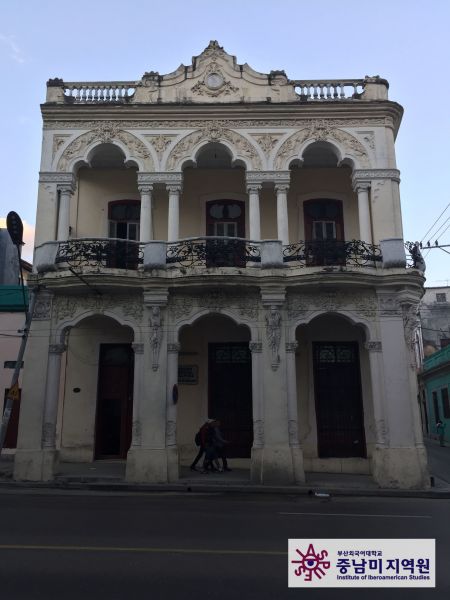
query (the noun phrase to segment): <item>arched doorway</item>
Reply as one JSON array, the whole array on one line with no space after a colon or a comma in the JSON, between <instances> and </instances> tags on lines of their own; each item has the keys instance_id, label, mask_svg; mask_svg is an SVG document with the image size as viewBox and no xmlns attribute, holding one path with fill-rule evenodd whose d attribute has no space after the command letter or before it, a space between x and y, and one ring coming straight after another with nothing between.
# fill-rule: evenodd
<instances>
[{"instance_id":1,"label":"arched doorway","mask_svg":"<svg viewBox=\"0 0 450 600\"><path fill-rule=\"evenodd\" d=\"M69 329L67 340L67 361L65 372L64 399L61 430L61 459L71 462L89 462L93 459L125 458L131 441L131 432L133 397L133 371L134 357L132 345L134 335L131 328L121 325L112 318L100 315L93 315L85 318Z\"/></svg>"},{"instance_id":2,"label":"arched doorway","mask_svg":"<svg viewBox=\"0 0 450 600\"><path fill-rule=\"evenodd\" d=\"M359 459L369 457L373 444L373 412L371 398L370 368L367 353L364 349L365 334L362 328L352 324L345 318L336 314L326 314L315 318L307 325L303 325L297 328L297 338L299 345L297 360L297 380L303 382L298 387L298 400L299 422L303 428L302 436L304 440L305 456L314 459Z\"/></svg>"},{"instance_id":3,"label":"arched doorway","mask_svg":"<svg viewBox=\"0 0 450 600\"><path fill-rule=\"evenodd\" d=\"M188 367L196 373L194 383L183 384L183 380L179 380L178 421L177 433L180 456L182 464L189 464L195 453L193 438L200 425L208 419L220 419L223 436L229 441L226 449L228 457L238 459L249 459L253 440L251 355L249 350L250 332L245 326L239 326L231 318L217 314L210 314L202 317L193 324L182 329L179 337L181 345L179 356L179 368L187 373Z\"/></svg>"}]
</instances>

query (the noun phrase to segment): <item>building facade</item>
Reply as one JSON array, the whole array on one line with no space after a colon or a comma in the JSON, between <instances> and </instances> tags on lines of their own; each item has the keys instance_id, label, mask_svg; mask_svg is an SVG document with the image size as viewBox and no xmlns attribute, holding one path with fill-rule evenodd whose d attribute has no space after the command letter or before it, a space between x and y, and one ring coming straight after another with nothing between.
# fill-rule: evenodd
<instances>
[{"instance_id":1,"label":"building facade","mask_svg":"<svg viewBox=\"0 0 450 600\"><path fill-rule=\"evenodd\" d=\"M220 418L234 463L247 466L252 482L303 482L307 471L370 473L382 487L425 487L429 481L418 408L413 339L417 325L417 307L423 291L422 265L415 254L408 264L403 236L394 143L403 109L388 99L388 83L378 77L333 81L289 80L283 71L260 74L211 42L201 55L167 75L148 71L140 81L84 83L50 79L42 109L44 128L36 228L35 273L28 283L38 295L27 355L15 479L52 479L58 460L88 462L95 459L123 458L128 481L175 482L196 451L192 438L205 418Z\"/></svg>"}]
</instances>

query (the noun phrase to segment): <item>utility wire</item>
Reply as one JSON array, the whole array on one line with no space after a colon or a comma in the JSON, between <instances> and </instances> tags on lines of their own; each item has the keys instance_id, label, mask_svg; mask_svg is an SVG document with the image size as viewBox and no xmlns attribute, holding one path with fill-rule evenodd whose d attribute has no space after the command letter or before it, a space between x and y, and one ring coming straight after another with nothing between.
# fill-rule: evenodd
<instances>
[{"instance_id":1,"label":"utility wire","mask_svg":"<svg viewBox=\"0 0 450 600\"><path fill-rule=\"evenodd\" d=\"M422 243L428 234L433 228L437 222L438 222L441 217L446 211L449 208L450 204L449 202L442 212L439 216L427 231L424 235L421 240ZM431 235L430 237L432 237Z\"/></svg>"}]
</instances>

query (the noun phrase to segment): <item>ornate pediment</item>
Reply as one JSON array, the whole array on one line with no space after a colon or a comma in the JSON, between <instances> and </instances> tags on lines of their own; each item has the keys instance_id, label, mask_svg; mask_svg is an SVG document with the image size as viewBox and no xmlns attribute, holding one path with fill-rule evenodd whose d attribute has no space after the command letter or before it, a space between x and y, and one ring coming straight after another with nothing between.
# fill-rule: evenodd
<instances>
[{"instance_id":1,"label":"ornate pediment","mask_svg":"<svg viewBox=\"0 0 450 600\"><path fill-rule=\"evenodd\" d=\"M193 57L191 65L187 66L182 65L174 72L164 75L152 71L145 73L137 87L133 101L145 103L214 103L261 102L265 101L276 102L294 101L298 98L284 71L272 71L268 74L260 73L254 70L247 64L239 65L235 57L228 54L216 41L212 41L199 56Z\"/></svg>"}]
</instances>

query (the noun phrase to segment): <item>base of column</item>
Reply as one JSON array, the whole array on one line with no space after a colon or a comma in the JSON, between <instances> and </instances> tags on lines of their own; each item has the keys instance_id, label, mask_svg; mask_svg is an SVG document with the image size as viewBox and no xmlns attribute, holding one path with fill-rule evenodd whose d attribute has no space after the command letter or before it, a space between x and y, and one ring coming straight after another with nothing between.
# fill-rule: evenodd
<instances>
[{"instance_id":1,"label":"base of column","mask_svg":"<svg viewBox=\"0 0 450 600\"><path fill-rule=\"evenodd\" d=\"M291 447L292 465L293 463L294 477L295 483L305 483L305 476L303 455L303 451L301 447Z\"/></svg>"},{"instance_id":2,"label":"base of column","mask_svg":"<svg viewBox=\"0 0 450 600\"><path fill-rule=\"evenodd\" d=\"M130 448L127 455L126 472L125 479L130 482L139 483L168 483L168 457L166 449L154 449Z\"/></svg>"},{"instance_id":3,"label":"base of column","mask_svg":"<svg viewBox=\"0 0 450 600\"><path fill-rule=\"evenodd\" d=\"M372 470L373 478L379 486L385 488L408 489L428 489L430 486L430 480L428 470L426 449L423 447L401 448L375 448L372 457Z\"/></svg>"},{"instance_id":4,"label":"base of column","mask_svg":"<svg viewBox=\"0 0 450 600\"><path fill-rule=\"evenodd\" d=\"M166 448L167 456L167 466L168 482L178 482L179 478L179 455L177 446L171 446Z\"/></svg>"},{"instance_id":5,"label":"base of column","mask_svg":"<svg viewBox=\"0 0 450 600\"><path fill-rule=\"evenodd\" d=\"M18 449L15 454L13 478L17 481L50 481L54 479L55 473L58 465L59 459L58 451L54 449L22 450Z\"/></svg>"},{"instance_id":6,"label":"base of column","mask_svg":"<svg viewBox=\"0 0 450 600\"><path fill-rule=\"evenodd\" d=\"M266 446L262 449L261 464L261 483L265 484L284 485L294 485L296 482L296 472L299 468L298 460L295 468L294 466L294 458L291 446ZM295 461L299 457L296 456Z\"/></svg>"}]
</instances>

